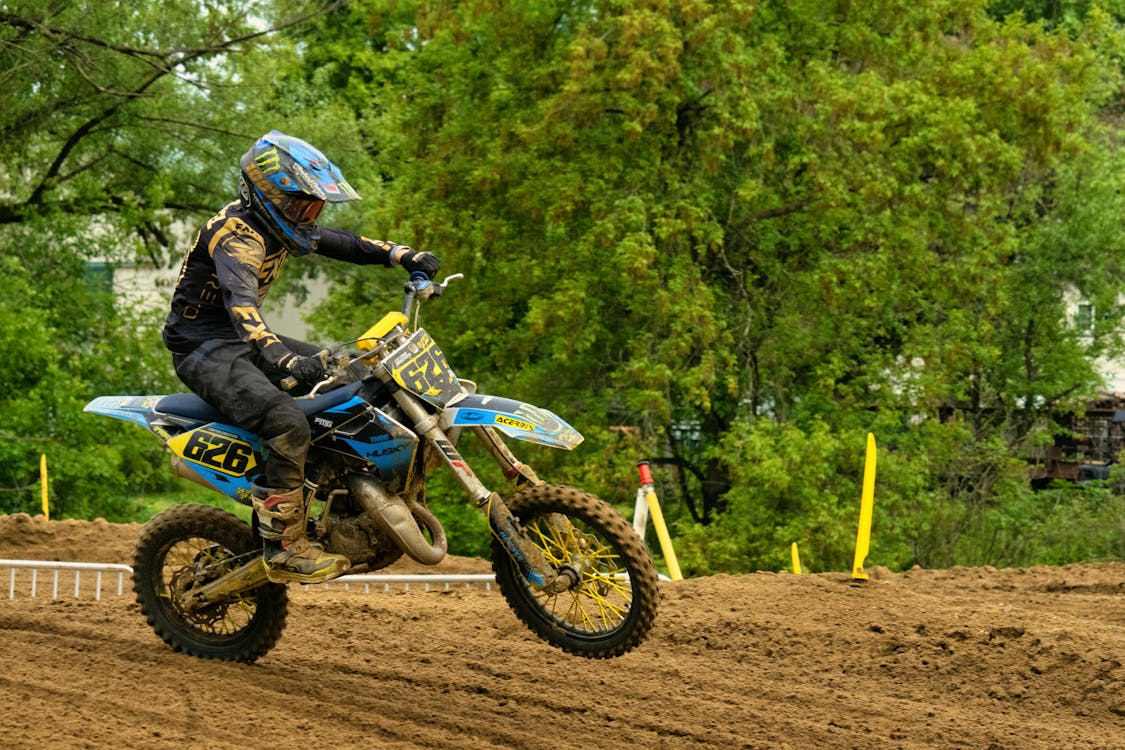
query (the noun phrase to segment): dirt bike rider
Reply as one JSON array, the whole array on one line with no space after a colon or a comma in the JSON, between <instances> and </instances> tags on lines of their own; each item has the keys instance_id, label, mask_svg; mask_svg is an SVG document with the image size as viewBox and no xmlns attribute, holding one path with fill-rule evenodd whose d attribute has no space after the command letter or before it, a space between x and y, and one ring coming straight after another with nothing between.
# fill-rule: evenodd
<instances>
[{"instance_id":1,"label":"dirt bike rider","mask_svg":"<svg viewBox=\"0 0 1125 750\"><path fill-rule=\"evenodd\" d=\"M327 553L306 538L307 499L304 490L304 466L310 442L310 425L290 394L278 387L281 381L292 375L307 394L309 387L324 378L325 366L319 347L273 333L258 309L288 256L314 253L355 264L380 264L435 275L440 264L434 255L389 242L365 238L346 231L318 226L316 221L325 204L357 200L361 198L324 154L304 141L274 130L259 139L241 159L240 197L211 218L199 232L182 265L163 333L177 375L187 386L237 426L260 436L269 450L263 475L253 487L252 498L271 582L316 582L338 576L350 566L346 556Z\"/></svg>"}]
</instances>

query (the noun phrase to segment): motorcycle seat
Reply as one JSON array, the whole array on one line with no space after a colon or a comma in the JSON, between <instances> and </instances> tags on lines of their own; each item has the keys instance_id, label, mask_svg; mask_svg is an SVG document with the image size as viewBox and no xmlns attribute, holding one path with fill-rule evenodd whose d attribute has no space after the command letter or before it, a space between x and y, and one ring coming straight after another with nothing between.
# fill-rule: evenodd
<instances>
[{"instance_id":1,"label":"motorcycle seat","mask_svg":"<svg viewBox=\"0 0 1125 750\"><path fill-rule=\"evenodd\" d=\"M209 422L221 422L227 420L218 410L193 393L181 393L164 396L157 403L155 408L156 412ZM310 419L318 413L345 402L355 395L363 383L355 382L311 398L296 398L295 402L304 414Z\"/></svg>"}]
</instances>

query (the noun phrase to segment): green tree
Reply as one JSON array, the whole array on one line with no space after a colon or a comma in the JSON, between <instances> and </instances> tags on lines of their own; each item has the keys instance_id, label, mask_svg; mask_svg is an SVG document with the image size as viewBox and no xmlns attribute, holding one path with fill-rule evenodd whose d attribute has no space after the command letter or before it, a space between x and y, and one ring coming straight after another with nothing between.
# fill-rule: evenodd
<instances>
[{"instance_id":1,"label":"green tree","mask_svg":"<svg viewBox=\"0 0 1125 750\"><path fill-rule=\"evenodd\" d=\"M0 260L0 325L6 334L0 340L0 382L5 383L0 409L0 512L38 511L40 454L48 457L51 511L56 517L105 517L115 520L132 520L134 495L171 486L160 445L139 430L86 417L81 408L96 394L166 392L169 385L164 360L150 343L151 326L128 311L118 311L110 294L83 281L81 258L53 252L41 237L23 236L23 247L40 251L21 260L9 255Z\"/></svg>"},{"instance_id":2,"label":"green tree","mask_svg":"<svg viewBox=\"0 0 1125 750\"><path fill-rule=\"evenodd\" d=\"M278 3L238 2L219 5L183 0L152 5L103 1L77 4L34 0L15 0L0 11L0 82L7 93L0 125L0 226L23 222L38 216L62 214L120 220L119 227L163 240L167 231L167 208L199 212L211 210L217 197L231 194L229 175L216 174L216 164L234 164L248 140L259 135L271 91L263 85L267 57L257 57L240 69L237 59L251 57L281 29L292 27L332 8L332 3L316 3L301 14L284 17Z\"/></svg>"},{"instance_id":3,"label":"green tree","mask_svg":"<svg viewBox=\"0 0 1125 750\"><path fill-rule=\"evenodd\" d=\"M153 5L113 2L66 3L47 0L16 0L0 6L0 81L6 94L0 113L0 354L0 381L5 384L0 413L0 510L37 510L39 454L47 453L56 515L129 517L132 494L168 486L170 478L160 446L137 428L82 414L82 408L93 396L117 393L158 393L177 388L158 331L162 315L132 309L89 276L88 261L169 263L178 261L178 251L166 252L189 231L177 220L208 215L235 194L238 157L288 106L273 99L271 58L292 53L290 41L277 34L334 8L333 3L316 3L294 12L283 3L234 2L217 5L188 0Z\"/></svg>"},{"instance_id":4,"label":"green tree","mask_svg":"<svg viewBox=\"0 0 1125 750\"><path fill-rule=\"evenodd\" d=\"M376 118L377 152L390 199L385 215L406 238L442 250L450 271L465 271L469 280L440 321L459 334L446 351L490 388L533 400L574 417L589 438L587 465L560 471L619 499L630 498L635 459L667 456L688 479L681 521L709 524L726 513L739 525L774 502L746 466L777 457L782 445L749 438L775 433L809 443L830 467L850 465L868 423L883 424L923 477L904 476L900 486L935 508L993 508L1022 486L1016 455L1050 407L1076 402L1098 387L1093 359L1120 344L1118 237L1106 217L1120 216L1118 153L1112 121L1100 118L1117 96L1120 31L1108 16L1092 10L1076 39L1015 17L995 21L984 2L906 3L528 2L515 9L482 2L355 3L347 11L364 22L317 29L357 56L320 44L311 71L333 63L366 116ZM836 517L823 495L832 473L789 465L809 502L780 512L779 521ZM1091 338L1067 323L1067 294L1098 300L1099 328ZM621 439L613 425L639 428L639 444ZM904 495L891 504L913 520L920 520ZM836 539L823 558L838 563L845 540ZM744 549L743 564L764 558ZM904 564L922 553L895 553Z\"/></svg>"},{"instance_id":5,"label":"green tree","mask_svg":"<svg viewBox=\"0 0 1125 750\"><path fill-rule=\"evenodd\" d=\"M1012 14L1018 13L1023 19L1033 22L1042 21L1049 28L1062 28L1072 33L1080 33L1092 11L1096 13L1108 11L1118 23L1125 19L1125 6L1118 0L1104 0L1096 3L1089 0L994 0L989 6L989 13L998 19L1003 19Z\"/></svg>"}]
</instances>

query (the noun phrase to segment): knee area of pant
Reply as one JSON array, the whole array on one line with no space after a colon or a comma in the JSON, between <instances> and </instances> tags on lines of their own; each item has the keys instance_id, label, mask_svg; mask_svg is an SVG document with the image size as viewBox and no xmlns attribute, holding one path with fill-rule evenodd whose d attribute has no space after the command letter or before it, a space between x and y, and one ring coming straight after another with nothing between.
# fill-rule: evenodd
<instances>
[{"instance_id":1,"label":"knee area of pant","mask_svg":"<svg viewBox=\"0 0 1125 750\"><path fill-rule=\"evenodd\" d=\"M290 399L287 403L281 403L270 409L264 416L261 434L265 436L274 436L283 434L306 435L311 434L307 418Z\"/></svg>"}]
</instances>

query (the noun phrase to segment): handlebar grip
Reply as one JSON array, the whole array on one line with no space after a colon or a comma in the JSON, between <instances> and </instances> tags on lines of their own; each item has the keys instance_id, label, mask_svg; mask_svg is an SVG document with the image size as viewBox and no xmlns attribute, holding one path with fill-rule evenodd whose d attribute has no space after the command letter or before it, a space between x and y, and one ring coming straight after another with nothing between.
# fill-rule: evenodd
<instances>
[{"instance_id":1,"label":"handlebar grip","mask_svg":"<svg viewBox=\"0 0 1125 750\"><path fill-rule=\"evenodd\" d=\"M296 387L298 383L297 379L293 376L288 376L280 381L280 386L283 390L288 391Z\"/></svg>"}]
</instances>

